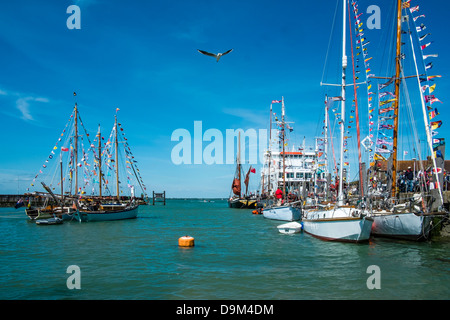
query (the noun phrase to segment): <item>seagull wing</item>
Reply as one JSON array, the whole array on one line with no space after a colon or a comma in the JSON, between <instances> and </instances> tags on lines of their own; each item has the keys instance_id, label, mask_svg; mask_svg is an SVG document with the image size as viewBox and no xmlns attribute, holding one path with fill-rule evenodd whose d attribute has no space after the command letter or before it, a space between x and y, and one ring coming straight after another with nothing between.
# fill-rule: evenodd
<instances>
[{"instance_id":1,"label":"seagull wing","mask_svg":"<svg viewBox=\"0 0 450 320\"><path fill-rule=\"evenodd\" d=\"M202 54L214 57L218 57L216 56L218 55L211 53L201 50L198 49L198 52L202 53Z\"/></svg>"},{"instance_id":2,"label":"seagull wing","mask_svg":"<svg viewBox=\"0 0 450 320\"><path fill-rule=\"evenodd\" d=\"M224 55L230 53L233 49L231 49L227 51L221 54Z\"/></svg>"}]
</instances>

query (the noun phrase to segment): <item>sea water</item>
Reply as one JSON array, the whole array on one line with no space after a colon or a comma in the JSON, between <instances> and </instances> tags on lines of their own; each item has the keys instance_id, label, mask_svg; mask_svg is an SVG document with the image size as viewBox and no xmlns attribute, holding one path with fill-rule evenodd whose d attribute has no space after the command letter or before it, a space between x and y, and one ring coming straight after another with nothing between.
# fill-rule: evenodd
<instances>
[{"instance_id":1,"label":"sea water","mask_svg":"<svg viewBox=\"0 0 450 320\"><path fill-rule=\"evenodd\" d=\"M109 299L136 300L297 300L339 299L450 299L450 240L444 240L417 243L374 238L364 244L328 242L314 238L304 233L289 235L279 233L276 227L285 222L268 220L261 215L252 214L251 210L228 208L226 200L167 200L167 205L140 206L138 219L118 221L82 223L74 221L60 225L40 226L29 220L23 209L0 208L0 300L67 299L85 300ZM178 247L178 238L186 235L194 237L196 246L189 248ZM70 286L72 271L71 266L78 267L77 279L79 290ZM375 275L379 289L371 286Z\"/></svg>"}]
</instances>

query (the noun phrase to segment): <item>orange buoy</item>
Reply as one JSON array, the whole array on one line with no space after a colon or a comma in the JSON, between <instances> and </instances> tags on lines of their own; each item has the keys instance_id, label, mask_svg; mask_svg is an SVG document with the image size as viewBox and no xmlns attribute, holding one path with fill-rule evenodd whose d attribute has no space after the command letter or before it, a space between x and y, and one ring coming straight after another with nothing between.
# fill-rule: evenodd
<instances>
[{"instance_id":1,"label":"orange buoy","mask_svg":"<svg viewBox=\"0 0 450 320\"><path fill-rule=\"evenodd\" d=\"M187 236L180 237L178 241L179 246L182 247L193 247L194 245L194 238L186 235Z\"/></svg>"}]
</instances>

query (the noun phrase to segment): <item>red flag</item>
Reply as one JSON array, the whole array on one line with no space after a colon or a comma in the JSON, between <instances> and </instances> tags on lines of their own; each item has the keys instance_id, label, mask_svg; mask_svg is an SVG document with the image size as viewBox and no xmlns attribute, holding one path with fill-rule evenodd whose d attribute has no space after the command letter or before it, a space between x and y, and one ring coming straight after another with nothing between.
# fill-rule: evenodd
<instances>
[{"instance_id":1,"label":"red flag","mask_svg":"<svg viewBox=\"0 0 450 320\"><path fill-rule=\"evenodd\" d=\"M272 100L272 103L281 103L281 100Z\"/></svg>"},{"instance_id":2,"label":"red flag","mask_svg":"<svg viewBox=\"0 0 450 320\"><path fill-rule=\"evenodd\" d=\"M431 42L429 43L428 43L424 45L421 46L422 51L423 50L430 45L431 45L432 42Z\"/></svg>"},{"instance_id":3,"label":"red flag","mask_svg":"<svg viewBox=\"0 0 450 320\"><path fill-rule=\"evenodd\" d=\"M62 147L61 150L62 151L69 151L69 149L67 148Z\"/></svg>"},{"instance_id":4,"label":"red flag","mask_svg":"<svg viewBox=\"0 0 450 320\"><path fill-rule=\"evenodd\" d=\"M250 171L253 173L256 173L256 169L254 168L253 167Z\"/></svg>"}]
</instances>

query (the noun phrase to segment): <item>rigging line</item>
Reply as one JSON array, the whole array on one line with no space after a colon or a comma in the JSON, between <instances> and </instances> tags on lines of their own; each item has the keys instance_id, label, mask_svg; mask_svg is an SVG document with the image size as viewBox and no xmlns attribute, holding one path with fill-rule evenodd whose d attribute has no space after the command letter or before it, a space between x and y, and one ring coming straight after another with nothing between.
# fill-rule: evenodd
<instances>
[{"instance_id":1,"label":"rigging line","mask_svg":"<svg viewBox=\"0 0 450 320\"><path fill-rule=\"evenodd\" d=\"M324 81L324 77L327 64L328 56L330 51L331 43L332 38L335 24L337 13L337 12L339 1L336 1L336 6L332 24L332 28L330 34L327 51L324 63L324 66L321 81L322 82Z\"/></svg>"},{"instance_id":2,"label":"rigging line","mask_svg":"<svg viewBox=\"0 0 450 320\"><path fill-rule=\"evenodd\" d=\"M405 81L401 81L404 89L404 93L403 93L405 97L407 110L408 111L408 115L411 125L413 133L414 139L416 142L419 141L418 133L417 132L417 128L416 124L414 120L414 114L413 116L412 106L408 89ZM422 161L420 142L417 146L418 151L419 155L419 161ZM401 70L402 75L404 73L403 66ZM421 168L423 171L423 165L421 162Z\"/></svg>"},{"instance_id":3,"label":"rigging line","mask_svg":"<svg viewBox=\"0 0 450 320\"><path fill-rule=\"evenodd\" d=\"M441 204L443 204L443 199L442 190L440 184L440 180L438 175L436 162L436 158L433 151L431 133L431 129L428 122L426 109L425 106L423 94L421 88L419 76L417 76L417 79L420 95L424 122L428 145L431 153L431 158L433 163L433 167L435 172L435 176L439 193ZM411 33L409 34L410 38L412 51L417 75L419 74L418 70L416 57L412 42L412 37ZM423 56L422 59L423 61Z\"/></svg>"},{"instance_id":4,"label":"rigging line","mask_svg":"<svg viewBox=\"0 0 450 320\"><path fill-rule=\"evenodd\" d=\"M146 194L146 192L142 186L139 178L140 176L140 174L138 175L135 170L134 166L135 166L132 160L133 159L128 159L132 161L129 161L131 165L131 169L132 168L135 175L136 179L138 182L144 194ZM122 138L124 138L124 135L121 131L120 135L121 133Z\"/></svg>"},{"instance_id":5,"label":"rigging line","mask_svg":"<svg viewBox=\"0 0 450 320\"><path fill-rule=\"evenodd\" d=\"M334 148L333 141L332 133L335 129L336 125L336 118L333 124L333 128L330 131L330 135L331 147L333 156L334 164L334 169L336 176L338 176L338 172L337 168L336 159ZM329 118L329 112L328 115L328 123L330 123ZM328 158L328 155L327 156ZM327 169L328 171L328 168Z\"/></svg>"}]
</instances>

